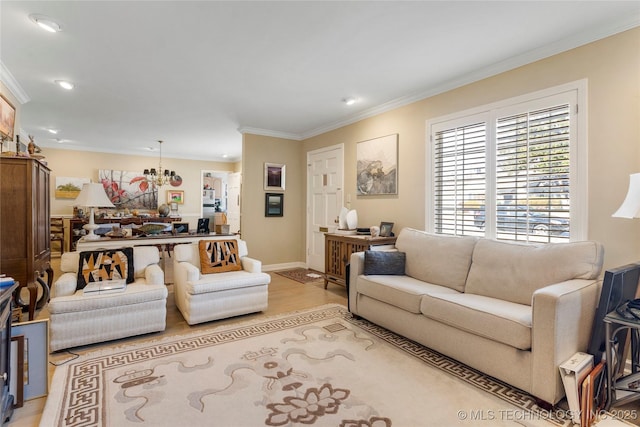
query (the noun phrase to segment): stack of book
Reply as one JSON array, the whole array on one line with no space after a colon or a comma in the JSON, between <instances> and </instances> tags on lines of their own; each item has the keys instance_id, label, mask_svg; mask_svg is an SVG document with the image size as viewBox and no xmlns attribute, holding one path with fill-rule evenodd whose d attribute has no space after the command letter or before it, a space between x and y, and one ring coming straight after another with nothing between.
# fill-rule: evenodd
<instances>
[{"instance_id":1,"label":"stack of book","mask_svg":"<svg viewBox=\"0 0 640 427\"><path fill-rule=\"evenodd\" d=\"M606 401L606 378L605 361L603 360L594 367L593 355L579 352L559 366L573 423L586 427L591 426L594 422L598 413L605 408Z\"/></svg>"}]
</instances>

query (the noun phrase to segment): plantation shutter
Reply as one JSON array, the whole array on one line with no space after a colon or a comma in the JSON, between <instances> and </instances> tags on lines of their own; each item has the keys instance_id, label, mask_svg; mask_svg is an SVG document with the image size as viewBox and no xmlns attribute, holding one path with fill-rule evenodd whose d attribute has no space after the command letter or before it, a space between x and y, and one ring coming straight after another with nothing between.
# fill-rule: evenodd
<instances>
[{"instance_id":1,"label":"plantation shutter","mask_svg":"<svg viewBox=\"0 0 640 427\"><path fill-rule=\"evenodd\" d=\"M553 235L554 240L569 240L570 133L570 105L564 104L496 119L496 206L497 238L502 239L538 242L550 242Z\"/></svg>"},{"instance_id":2,"label":"plantation shutter","mask_svg":"<svg viewBox=\"0 0 640 427\"><path fill-rule=\"evenodd\" d=\"M474 225L474 213L484 208L484 202L486 187L486 167L485 163L486 139L486 123L480 122L472 124L439 131L435 132L434 149L434 210L435 228L437 233L456 235L478 234L482 235Z\"/></svg>"}]
</instances>

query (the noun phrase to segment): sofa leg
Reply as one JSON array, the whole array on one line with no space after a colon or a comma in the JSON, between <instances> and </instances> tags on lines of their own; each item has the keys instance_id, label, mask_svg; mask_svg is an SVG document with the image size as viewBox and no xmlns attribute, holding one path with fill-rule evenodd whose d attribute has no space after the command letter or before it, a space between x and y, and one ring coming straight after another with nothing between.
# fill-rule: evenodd
<instances>
[{"instance_id":1,"label":"sofa leg","mask_svg":"<svg viewBox=\"0 0 640 427\"><path fill-rule=\"evenodd\" d=\"M551 411L554 409L554 405L541 399L536 398L535 401L537 406L546 411Z\"/></svg>"}]
</instances>

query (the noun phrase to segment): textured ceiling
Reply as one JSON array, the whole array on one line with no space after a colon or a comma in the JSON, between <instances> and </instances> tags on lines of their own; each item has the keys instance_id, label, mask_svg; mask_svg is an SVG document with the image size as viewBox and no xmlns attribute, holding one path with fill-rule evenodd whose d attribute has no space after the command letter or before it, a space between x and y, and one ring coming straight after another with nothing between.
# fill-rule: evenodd
<instances>
[{"instance_id":1,"label":"textured ceiling","mask_svg":"<svg viewBox=\"0 0 640 427\"><path fill-rule=\"evenodd\" d=\"M0 6L0 58L3 82L11 79L22 92L21 128L44 147L151 155L147 147L157 148L156 140L163 139L163 156L231 162L241 158L241 129L262 134L302 139L412 101L417 100L640 25L640 1L623 1L396 2L340 1L319 2L123 1L1 1ZM42 31L27 17L33 13L47 15L59 23L64 31L53 34ZM68 79L77 85L73 91L64 91L52 83L57 79ZM349 108L341 100L353 96L359 101ZM47 132L47 127L60 130L56 136Z\"/></svg>"}]
</instances>

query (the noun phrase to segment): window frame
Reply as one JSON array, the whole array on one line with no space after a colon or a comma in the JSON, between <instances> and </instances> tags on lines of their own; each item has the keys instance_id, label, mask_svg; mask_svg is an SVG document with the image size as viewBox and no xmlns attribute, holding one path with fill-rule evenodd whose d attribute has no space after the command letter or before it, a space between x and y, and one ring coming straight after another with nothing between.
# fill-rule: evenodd
<instances>
[{"instance_id":1,"label":"window frame","mask_svg":"<svg viewBox=\"0 0 640 427\"><path fill-rule=\"evenodd\" d=\"M588 233L588 174L587 95L588 79L583 79L533 92L435 118L426 121L426 145L425 150L427 171L425 175L425 222L427 231L435 233L435 149L435 136L438 131L477 122L478 118L486 118L486 132L487 138L485 168L486 183L485 210L487 216L495 217L496 207L496 120L510 113L521 112L535 108L534 106L550 107L555 100L566 99L570 106L570 164L569 168L570 180L569 188L570 230L570 241L586 240ZM496 239L496 224L493 220L485 223L484 238Z\"/></svg>"}]
</instances>

